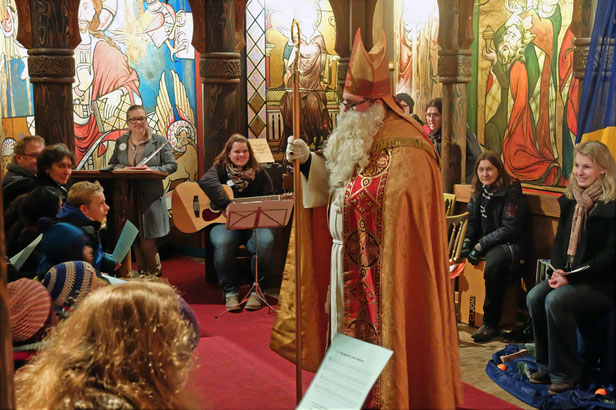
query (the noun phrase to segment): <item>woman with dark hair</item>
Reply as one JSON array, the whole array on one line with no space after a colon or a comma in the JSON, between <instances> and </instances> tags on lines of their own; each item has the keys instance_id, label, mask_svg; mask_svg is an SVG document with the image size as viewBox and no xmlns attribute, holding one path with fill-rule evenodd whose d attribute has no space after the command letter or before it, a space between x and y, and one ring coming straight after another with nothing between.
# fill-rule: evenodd
<instances>
[{"instance_id":1,"label":"woman with dark hair","mask_svg":"<svg viewBox=\"0 0 616 410\"><path fill-rule=\"evenodd\" d=\"M44 187L52 192L61 199L63 204L67 200L68 188L68 181L72 173L73 168L75 165L75 157L74 153L70 151L66 145L62 143L47 146L43 149L37 160L37 181L39 185Z\"/></svg>"},{"instance_id":2,"label":"woman with dark hair","mask_svg":"<svg viewBox=\"0 0 616 410\"><path fill-rule=\"evenodd\" d=\"M231 202L223 189L223 184L231 187L235 198L269 195L274 193L272 181L266 170L257 162L251 147L246 138L239 134L233 134L228 140L220 153L214 160L214 164L199 181L199 185L210 198L212 210L223 212ZM224 224L214 224L209 233L210 240L214 248L214 264L225 295L227 309L239 310L238 291L239 287L236 257L238 248L244 243L250 253L254 255L258 251L259 275L259 285L262 285L271 265L273 254L273 230L268 228L257 229L258 241L258 250L255 243L255 235L252 230L227 230ZM246 310L258 310L261 306L261 301L254 291L246 305ZM252 268L254 273L255 265L253 256Z\"/></svg>"},{"instance_id":3,"label":"woman with dark hair","mask_svg":"<svg viewBox=\"0 0 616 410\"><path fill-rule=\"evenodd\" d=\"M582 375L577 356L577 322L580 314L598 315L615 307L615 282L614 267L616 263L616 164L607 146L599 141L589 141L577 145L574 150L574 165L565 194L558 199L561 211L559 222L551 253L551 264L554 269L549 279L541 282L531 289L527 296L527 305L532 320L535 342L538 371L531 373L529 378L532 383L543 384L551 383L547 393L555 394L574 388ZM573 272L582 267L586 268L578 272Z\"/></svg>"},{"instance_id":4,"label":"woman with dark hair","mask_svg":"<svg viewBox=\"0 0 616 410\"><path fill-rule=\"evenodd\" d=\"M484 273L485 287L484 316L482 326L471 335L476 342L486 342L494 338L499 332L498 328L503 310L503 301L506 288L519 274L519 268L528 255L530 240L528 233L529 214L519 181L511 179L498 155L492 151L486 151L480 155L475 164L472 195L468 205L469 221L461 256L466 256L469 262L475 265L479 262L480 257L484 256L486 261Z\"/></svg>"}]
</instances>

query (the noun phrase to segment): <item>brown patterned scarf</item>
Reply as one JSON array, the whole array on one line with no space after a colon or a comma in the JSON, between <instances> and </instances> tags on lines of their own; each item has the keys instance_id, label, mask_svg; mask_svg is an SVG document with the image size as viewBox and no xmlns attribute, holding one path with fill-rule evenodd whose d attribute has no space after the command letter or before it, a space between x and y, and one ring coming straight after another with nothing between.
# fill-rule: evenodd
<instances>
[{"instance_id":1,"label":"brown patterned scarf","mask_svg":"<svg viewBox=\"0 0 616 410\"><path fill-rule=\"evenodd\" d=\"M232 164L226 164L226 171L229 177L237 188L239 192L241 192L248 187L249 183L255 180L256 172L254 168L250 167L240 171Z\"/></svg>"},{"instance_id":2,"label":"brown patterned scarf","mask_svg":"<svg viewBox=\"0 0 616 410\"><path fill-rule=\"evenodd\" d=\"M585 228L586 223L586 219L590 210L594 207L598 199L603 192L603 188L600 180L598 177L588 188L584 189L577 186L572 187L572 191L576 202L571 229L570 239L567 252L568 260L567 264L570 268L577 250L578 245L581 234Z\"/></svg>"}]
</instances>

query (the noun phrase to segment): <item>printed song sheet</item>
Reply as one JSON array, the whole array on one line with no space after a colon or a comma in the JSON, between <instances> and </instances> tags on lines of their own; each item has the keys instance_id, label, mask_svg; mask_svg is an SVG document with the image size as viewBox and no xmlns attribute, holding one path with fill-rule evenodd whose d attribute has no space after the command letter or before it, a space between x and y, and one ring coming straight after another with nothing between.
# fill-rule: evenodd
<instances>
[{"instance_id":1,"label":"printed song sheet","mask_svg":"<svg viewBox=\"0 0 616 410\"><path fill-rule=\"evenodd\" d=\"M250 144L256 159L260 164L266 163L270 163L275 162L269 146L267 140L264 138L250 138L248 140Z\"/></svg>"},{"instance_id":2,"label":"printed song sheet","mask_svg":"<svg viewBox=\"0 0 616 410\"><path fill-rule=\"evenodd\" d=\"M302 409L360 409L377 378L389 360L393 352L388 349L352 338L339 333L334 339L310 386L297 408Z\"/></svg>"},{"instance_id":3,"label":"printed song sheet","mask_svg":"<svg viewBox=\"0 0 616 410\"><path fill-rule=\"evenodd\" d=\"M121 262L129 251L139 231L137 227L131 222L127 219L125 224L112 255L116 261Z\"/></svg>"}]
</instances>

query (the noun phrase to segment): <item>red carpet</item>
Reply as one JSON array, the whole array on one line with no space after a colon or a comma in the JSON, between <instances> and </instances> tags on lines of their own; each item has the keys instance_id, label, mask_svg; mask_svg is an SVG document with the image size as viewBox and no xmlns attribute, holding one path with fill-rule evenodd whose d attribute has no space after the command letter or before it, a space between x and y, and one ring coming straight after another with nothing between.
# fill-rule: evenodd
<instances>
[{"instance_id":1,"label":"red carpet","mask_svg":"<svg viewBox=\"0 0 616 410\"><path fill-rule=\"evenodd\" d=\"M215 316L225 310L221 291L205 282L204 265L189 258L179 256L163 261L164 276L176 287L193 309L200 325L202 337L197 348L194 368L188 387L201 408L220 409L295 409L295 366L269 349L269 341L274 315L267 307L255 312L225 313L216 320ZM464 383L464 404L461 409L514 409L518 407ZM303 372L303 386L305 391L313 378L313 373ZM246 286L242 291L248 291Z\"/></svg>"}]
</instances>

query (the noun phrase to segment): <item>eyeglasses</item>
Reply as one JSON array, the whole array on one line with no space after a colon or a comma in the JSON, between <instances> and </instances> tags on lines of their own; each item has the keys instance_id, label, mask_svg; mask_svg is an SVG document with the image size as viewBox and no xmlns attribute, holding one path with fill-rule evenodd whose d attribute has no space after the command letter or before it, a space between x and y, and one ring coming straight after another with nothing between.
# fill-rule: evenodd
<instances>
[{"instance_id":1,"label":"eyeglasses","mask_svg":"<svg viewBox=\"0 0 616 410\"><path fill-rule=\"evenodd\" d=\"M440 117L443 115L439 113L428 113L427 115L426 113L426 118L439 117Z\"/></svg>"},{"instance_id":2,"label":"eyeglasses","mask_svg":"<svg viewBox=\"0 0 616 410\"><path fill-rule=\"evenodd\" d=\"M37 157L41 154L39 153L25 153L21 154L17 154L17 155L21 155L26 156L33 158L39 158Z\"/></svg>"},{"instance_id":3,"label":"eyeglasses","mask_svg":"<svg viewBox=\"0 0 616 410\"><path fill-rule=\"evenodd\" d=\"M366 102L371 102L375 101L374 99L366 98L365 99L356 103L350 103L349 101L345 100L342 101L342 105L344 106L345 111L351 110L355 110L355 106L356 107L365 103Z\"/></svg>"},{"instance_id":4,"label":"eyeglasses","mask_svg":"<svg viewBox=\"0 0 616 410\"><path fill-rule=\"evenodd\" d=\"M146 118L144 117L140 117L138 118L129 118L127 121L134 124L140 122L145 122L146 120Z\"/></svg>"}]
</instances>

